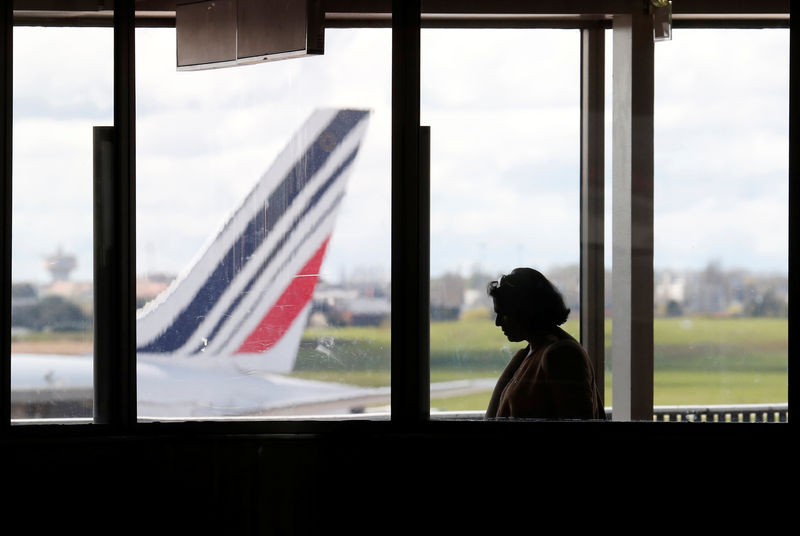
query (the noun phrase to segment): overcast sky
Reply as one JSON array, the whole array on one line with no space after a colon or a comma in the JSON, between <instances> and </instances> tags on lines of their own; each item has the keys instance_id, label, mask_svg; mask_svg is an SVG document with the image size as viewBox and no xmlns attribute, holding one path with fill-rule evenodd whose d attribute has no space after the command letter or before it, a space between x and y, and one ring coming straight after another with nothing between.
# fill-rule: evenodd
<instances>
[{"instance_id":1,"label":"overcast sky","mask_svg":"<svg viewBox=\"0 0 800 536\"><path fill-rule=\"evenodd\" d=\"M388 276L390 261L390 173L391 35L388 29L327 30L325 56L198 72L175 72L174 30L137 30L137 240L138 272L177 272L185 267L262 174L293 133L315 107L342 106L372 109L368 134L354 168L322 272L330 280L368 270ZM509 30L424 30L422 37L422 123L432 127L432 275L452 270L467 273L477 265L496 274L524 264L544 268L578 262L579 108L579 36L577 31ZM673 41L656 43L655 266L698 269L714 259L726 266L786 273L788 265L788 30L674 31ZM75 279L91 279L91 126L112 123L112 30L15 28L13 280L47 281L42 258L60 247L79 256Z\"/></svg>"}]
</instances>

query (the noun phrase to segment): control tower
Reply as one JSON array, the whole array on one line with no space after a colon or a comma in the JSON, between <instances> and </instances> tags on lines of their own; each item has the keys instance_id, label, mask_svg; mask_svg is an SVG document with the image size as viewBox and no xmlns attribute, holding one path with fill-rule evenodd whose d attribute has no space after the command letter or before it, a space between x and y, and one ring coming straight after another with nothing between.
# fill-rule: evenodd
<instances>
[{"instance_id":1,"label":"control tower","mask_svg":"<svg viewBox=\"0 0 800 536\"><path fill-rule=\"evenodd\" d=\"M55 254L50 255L45 258L45 267L50 273L54 281L65 281L69 279L69 274L76 268L76 258L74 255L63 253L60 246Z\"/></svg>"}]
</instances>

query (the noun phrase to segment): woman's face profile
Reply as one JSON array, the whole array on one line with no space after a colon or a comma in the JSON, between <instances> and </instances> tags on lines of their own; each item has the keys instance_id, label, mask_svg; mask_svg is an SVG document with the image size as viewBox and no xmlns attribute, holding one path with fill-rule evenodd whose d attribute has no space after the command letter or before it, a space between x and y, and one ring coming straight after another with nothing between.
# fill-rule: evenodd
<instances>
[{"instance_id":1,"label":"woman's face profile","mask_svg":"<svg viewBox=\"0 0 800 536\"><path fill-rule=\"evenodd\" d=\"M499 305L496 299L493 299L496 316L495 324L501 329L510 342L519 342L526 339L526 334L522 324L518 315L512 312L506 311Z\"/></svg>"}]
</instances>

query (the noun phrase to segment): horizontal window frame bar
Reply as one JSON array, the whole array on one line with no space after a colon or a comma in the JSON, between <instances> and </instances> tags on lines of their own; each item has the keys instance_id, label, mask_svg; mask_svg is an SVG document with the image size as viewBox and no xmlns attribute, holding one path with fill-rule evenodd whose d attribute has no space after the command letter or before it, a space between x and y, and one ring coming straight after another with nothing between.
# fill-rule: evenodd
<instances>
[{"instance_id":1,"label":"horizontal window frame bar","mask_svg":"<svg viewBox=\"0 0 800 536\"><path fill-rule=\"evenodd\" d=\"M610 17L562 18L551 18L545 19L505 17L495 18L475 18L469 19L447 18L431 19L423 17L421 23L421 29L439 28L444 29L590 29L598 28L611 29L612 21ZM687 28L700 29L757 29L790 28L790 21L788 17L759 17L750 18L725 18L717 17L707 18L673 17L673 29ZM333 18L327 17L325 23L325 28L391 28L391 18L361 18L351 17Z\"/></svg>"},{"instance_id":2,"label":"horizontal window frame bar","mask_svg":"<svg viewBox=\"0 0 800 536\"><path fill-rule=\"evenodd\" d=\"M429 20L423 19L420 28L487 29L590 29L598 27L611 29L611 19L551 19L545 20L508 18L488 19L449 19ZM790 28L789 18L766 18L760 17L748 19L705 18L699 19L673 18L673 28L720 29L755 29ZM13 22L14 27L113 27L112 17L99 17L93 16L69 18L70 19L24 15L15 15ZM387 28L391 28L391 18L353 18L326 18L325 28ZM174 17L137 17L136 28L175 28Z\"/></svg>"},{"instance_id":3,"label":"horizontal window frame bar","mask_svg":"<svg viewBox=\"0 0 800 536\"><path fill-rule=\"evenodd\" d=\"M483 0L422 0L421 5L422 14L433 13L451 14L455 13L476 15L496 13L505 14L529 14L536 13L553 15L585 13L602 14L618 14L631 12L632 0L537 0L532 2L527 0L496 0L490 3ZM726 13L743 14L790 13L790 0L739 0L735 3L723 0L693 0L689 2L675 2L673 9L674 14L721 14ZM65 9L63 0L14 0L16 10L63 12L93 12L113 9L116 2L110 0L100 3L95 0L70 0L71 9ZM392 10L392 0L323 0L326 13L366 14L390 14ZM138 0L137 5L139 12L174 13L175 0ZM640 0L645 6L647 0Z\"/></svg>"},{"instance_id":4,"label":"horizontal window frame bar","mask_svg":"<svg viewBox=\"0 0 800 536\"><path fill-rule=\"evenodd\" d=\"M422 1L421 15L423 27L457 28L586 28L599 22L609 24L613 15L629 13L634 4L629 0L542 0L535 2L516 0L500 0L489 3L479 0L462 0L458 2L443 0ZM733 5L729 2L714 0L695 0L673 4L673 23L677 28L685 24L703 28L722 27L740 28L749 27L789 27L790 4L788 0L740 1ZM98 8L98 2L90 0L72 1L72 9L64 9L63 3L56 0L14 0L14 25L61 26L112 26L114 1L107 1ZM391 27L391 0L372 2L364 0L328 0L324 2L325 27ZM176 14L174 2L160 0L140 1L135 12L136 27L174 27ZM640 0L643 6L647 5L646 0Z\"/></svg>"},{"instance_id":5,"label":"horizontal window frame bar","mask_svg":"<svg viewBox=\"0 0 800 536\"><path fill-rule=\"evenodd\" d=\"M273 422L280 423L286 422L293 423L302 422L306 424L322 422L344 422L357 421L382 422L391 420L390 412L376 412L372 413L319 415L315 416L279 416L261 417L257 416L221 417L211 421L203 417L190 418L142 419L138 424L147 425L153 424L182 425L201 423L208 424L209 422L247 426L257 423ZM669 414L694 415L706 413L718 414L781 413L788 413L789 403L754 403L748 404L672 405L658 405L653 407L654 418ZM76 417L74 418L26 418L12 419L12 426L71 426L92 424L92 419L88 417ZM480 410L459 410L454 411L435 411L430 414L430 420L442 420L453 419L477 421L484 421L484 412ZM604 406L607 417L613 413L613 406ZM710 423L714 421L704 421Z\"/></svg>"},{"instance_id":6,"label":"horizontal window frame bar","mask_svg":"<svg viewBox=\"0 0 800 536\"><path fill-rule=\"evenodd\" d=\"M401 426L387 417L379 420L354 419L314 421L295 420L255 421L224 421L140 422L122 432L109 433L109 427L86 422L79 424L55 424L51 421L40 424L16 424L11 427L11 433L3 439L4 443L43 440L95 439L102 440L110 438L130 440L167 437L184 438L243 437L285 439L335 437L422 436L459 436L503 440L518 437L546 436L549 440L569 442L579 440L594 442L601 438L617 441L646 441L670 439L752 441L756 432L759 441L788 441L792 436L790 423L693 422L689 420L673 421L533 421L522 419L495 421L438 418L434 413L429 420L417 423L413 428ZM757 433L750 425L758 424Z\"/></svg>"}]
</instances>

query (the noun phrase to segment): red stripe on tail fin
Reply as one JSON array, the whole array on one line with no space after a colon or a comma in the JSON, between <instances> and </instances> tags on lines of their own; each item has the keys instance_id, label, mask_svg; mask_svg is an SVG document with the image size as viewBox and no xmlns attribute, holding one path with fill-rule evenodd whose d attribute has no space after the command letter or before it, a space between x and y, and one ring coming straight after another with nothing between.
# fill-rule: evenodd
<instances>
[{"instance_id":1,"label":"red stripe on tail fin","mask_svg":"<svg viewBox=\"0 0 800 536\"><path fill-rule=\"evenodd\" d=\"M317 281L319 277L319 271L329 239L328 237L307 263L292 280L289 285L258 325L250 334L236 353L259 353L270 349L286 332L311 298Z\"/></svg>"}]
</instances>

